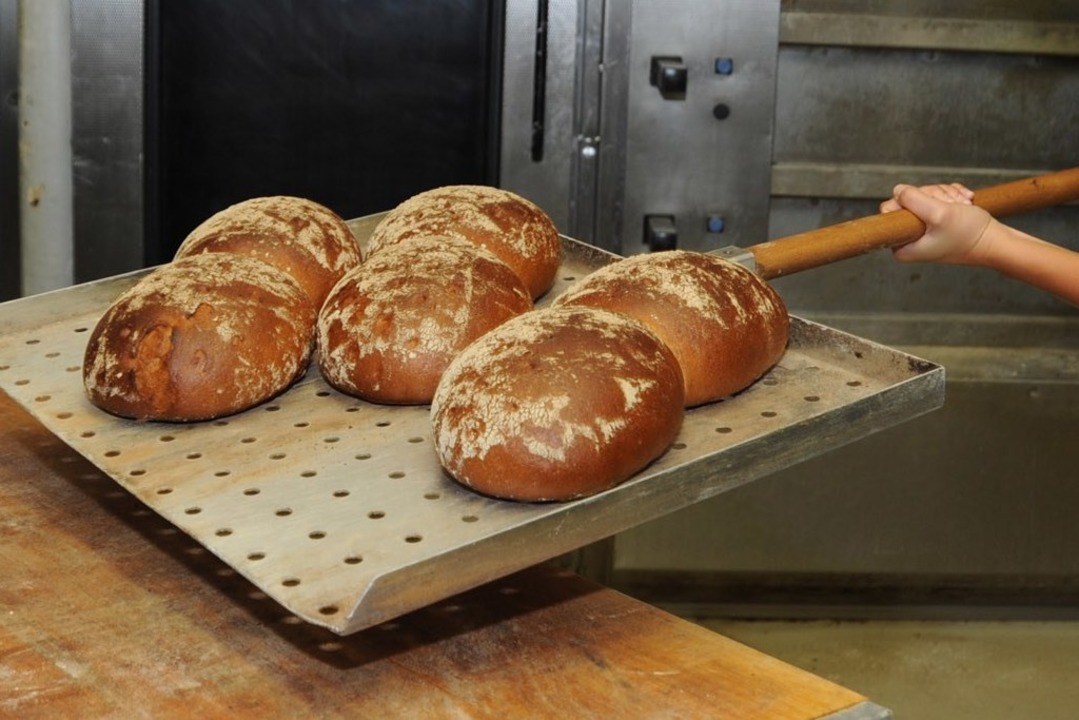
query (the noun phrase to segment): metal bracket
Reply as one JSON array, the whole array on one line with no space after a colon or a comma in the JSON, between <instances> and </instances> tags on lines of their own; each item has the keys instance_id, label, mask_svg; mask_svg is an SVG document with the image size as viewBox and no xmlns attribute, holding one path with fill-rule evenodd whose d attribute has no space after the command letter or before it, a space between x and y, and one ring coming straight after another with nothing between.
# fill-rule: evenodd
<instances>
[{"instance_id":1,"label":"metal bracket","mask_svg":"<svg viewBox=\"0 0 1079 720\"><path fill-rule=\"evenodd\" d=\"M731 262L741 265L754 272L758 269L755 257L751 251L734 245L719 248L708 252L707 254L715 255Z\"/></svg>"}]
</instances>

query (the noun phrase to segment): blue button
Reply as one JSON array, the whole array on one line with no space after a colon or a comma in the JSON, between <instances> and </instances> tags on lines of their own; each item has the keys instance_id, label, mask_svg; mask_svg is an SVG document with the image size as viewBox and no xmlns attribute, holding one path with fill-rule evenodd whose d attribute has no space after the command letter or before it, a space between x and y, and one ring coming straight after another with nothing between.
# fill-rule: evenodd
<instances>
[{"instance_id":1,"label":"blue button","mask_svg":"<svg viewBox=\"0 0 1079 720\"><path fill-rule=\"evenodd\" d=\"M728 57L722 57L720 58L716 58L714 68L716 74L725 75L731 75L733 72L733 59Z\"/></svg>"},{"instance_id":2,"label":"blue button","mask_svg":"<svg viewBox=\"0 0 1079 720\"><path fill-rule=\"evenodd\" d=\"M711 215L707 219L707 231L710 233L723 233L725 226L725 222L723 216Z\"/></svg>"}]
</instances>

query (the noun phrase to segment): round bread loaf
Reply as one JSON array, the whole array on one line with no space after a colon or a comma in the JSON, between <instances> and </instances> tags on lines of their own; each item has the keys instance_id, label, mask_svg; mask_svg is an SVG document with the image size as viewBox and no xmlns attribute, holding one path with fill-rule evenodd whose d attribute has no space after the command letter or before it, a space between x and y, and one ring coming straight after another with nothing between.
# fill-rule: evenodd
<instances>
[{"instance_id":1,"label":"round bread loaf","mask_svg":"<svg viewBox=\"0 0 1079 720\"><path fill-rule=\"evenodd\" d=\"M457 185L436 188L411 197L386 214L373 231L367 246L369 256L374 254L384 247L414 236L436 237L441 236L457 237L487 248L513 269L522 280L534 299L546 293L552 286L561 261L561 240L554 224L544 211L526 199L509 191L487 186Z\"/></svg>"},{"instance_id":2,"label":"round bread loaf","mask_svg":"<svg viewBox=\"0 0 1079 720\"><path fill-rule=\"evenodd\" d=\"M176 258L207 252L231 252L253 256L291 274L309 295L317 312L329 291L345 272L362 262L361 250L354 236L344 220L331 210L311 200L288 196L270 196L250 199L228 207L211 216L190 232L177 251Z\"/></svg>"},{"instance_id":3,"label":"round bread loaf","mask_svg":"<svg viewBox=\"0 0 1079 720\"><path fill-rule=\"evenodd\" d=\"M447 369L436 391L431 410L435 447L442 466L459 482L485 495L521 501L562 501L597 493L624 481L664 453L680 430L683 414L683 382L679 366L669 349L640 323L620 314L592 308L567 307L532 311L509 321L473 343Z\"/></svg>"},{"instance_id":4,"label":"round bread loaf","mask_svg":"<svg viewBox=\"0 0 1079 720\"><path fill-rule=\"evenodd\" d=\"M788 343L789 317L784 302L771 286L746 268L713 255L675 250L633 256L600 268L573 285L553 303L558 306L594 306L624 313L642 322L666 343L678 359L686 382L686 407L691 407L723 398L749 386L780 359Z\"/></svg>"},{"instance_id":5,"label":"round bread loaf","mask_svg":"<svg viewBox=\"0 0 1079 720\"><path fill-rule=\"evenodd\" d=\"M234 413L264 401L286 389L305 372L313 345L314 312L307 296L292 277L259 260L229 253L209 253L179 259L152 272L119 297L106 311L91 333L85 352L83 368L84 387L92 404L118 416L146 420L179 421L204 420Z\"/></svg>"},{"instance_id":6,"label":"round bread loaf","mask_svg":"<svg viewBox=\"0 0 1079 720\"><path fill-rule=\"evenodd\" d=\"M320 313L317 332L320 368L327 381L339 390L374 402L400 404L428 404L446 367L472 341L503 322L532 308L532 300L522 282L505 263L483 248L459 239L415 237L386 248L349 273L334 287Z\"/></svg>"}]
</instances>

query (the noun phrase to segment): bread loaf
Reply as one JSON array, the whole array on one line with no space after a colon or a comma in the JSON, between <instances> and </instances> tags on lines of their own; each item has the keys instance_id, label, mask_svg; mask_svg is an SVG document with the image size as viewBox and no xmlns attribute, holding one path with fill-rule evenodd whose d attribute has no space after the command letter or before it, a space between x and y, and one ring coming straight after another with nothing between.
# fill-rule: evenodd
<instances>
[{"instance_id":1,"label":"bread loaf","mask_svg":"<svg viewBox=\"0 0 1079 720\"><path fill-rule=\"evenodd\" d=\"M93 404L118 416L144 420L187 421L211 419L249 408L283 391L305 372L313 345L314 313L308 296L292 277L257 259L229 253L206 253L179 259L152 272L119 297L105 312L91 333L84 355L83 376L86 393Z\"/></svg>"},{"instance_id":2,"label":"bread loaf","mask_svg":"<svg viewBox=\"0 0 1079 720\"><path fill-rule=\"evenodd\" d=\"M489 186L457 185L433 189L414 196L387 213L373 231L368 244L368 255L374 255L382 248L411 237L420 236L434 237L447 236L463 239L486 248L500 258L518 274L534 299L546 293L552 286L561 261L561 240L554 224L544 211L530 201L511 192Z\"/></svg>"},{"instance_id":3,"label":"bread loaf","mask_svg":"<svg viewBox=\"0 0 1079 720\"><path fill-rule=\"evenodd\" d=\"M350 269L362 261L360 247L345 221L331 210L311 200L288 196L270 196L250 199L228 207L214 214L191 231L177 251L176 258L207 252L230 252L250 255L266 262L292 275L308 294L317 312L332 286Z\"/></svg>"},{"instance_id":4,"label":"bread loaf","mask_svg":"<svg viewBox=\"0 0 1079 720\"><path fill-rule=\"evenodd\" d=\"M435 447L443 467L459 482L485 495L521 501L560 501L595 494L625 480L664 453L680 429L683 413L683 382L677 361L661 341L636 321L619 314L584 306L531 311L507 322L473 343L449 366L437 388L431 408Z\"/></svg>"},{"instance_id":5,"label":"bread loaf","mask_svg":"<svg viewBox=\"0 0 1079 720\"><path fill-rule=\"evenodd\" d=\"M686 407L712 402L746 388L778 361L787 346L790 319L782 299L771 286L746 268L715 256L676 250L633 256L600 268L576 283L554 301L554 305L600 307L629 315L646 325L670 347L679 361L686 382Z\"/></svg>"},{"instance_id":6,"label":"bread loaf","mask_svg":"<svg viewBox=\"0 0 1079 720\"><path fill-rule=\"evenodd\" d=\"M375 402L402 404L428 404L445 367L472 341L503 322L532 308L532 300L519 277L491 252L460 239L413 237L385 248L351 271L334 287L322 309L318 323L319 366L326 380L341 391Z\"/></svg>"}]
</instances>

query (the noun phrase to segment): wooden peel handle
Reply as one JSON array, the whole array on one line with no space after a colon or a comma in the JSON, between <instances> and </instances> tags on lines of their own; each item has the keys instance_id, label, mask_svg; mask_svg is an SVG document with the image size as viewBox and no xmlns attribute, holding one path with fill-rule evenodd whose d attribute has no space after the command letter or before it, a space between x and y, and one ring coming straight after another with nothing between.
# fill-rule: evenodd
<instances>
[{"instance_id":1,"label":"wooden peel handle","mask_svg":"<svg viewBox=\"0 0 1079 720\"><path fill-rule=\"evenodd\" d=\"M755 258L758 275L769 279L816 267L881 249L899 246L916 240L925 232L925 226L919 218L906 209L870 216L762 243L748 248ZM976 190L973 202L997 217L1022 213L1079 199L1079 167Z\"/></svg>"}]
</instances>

